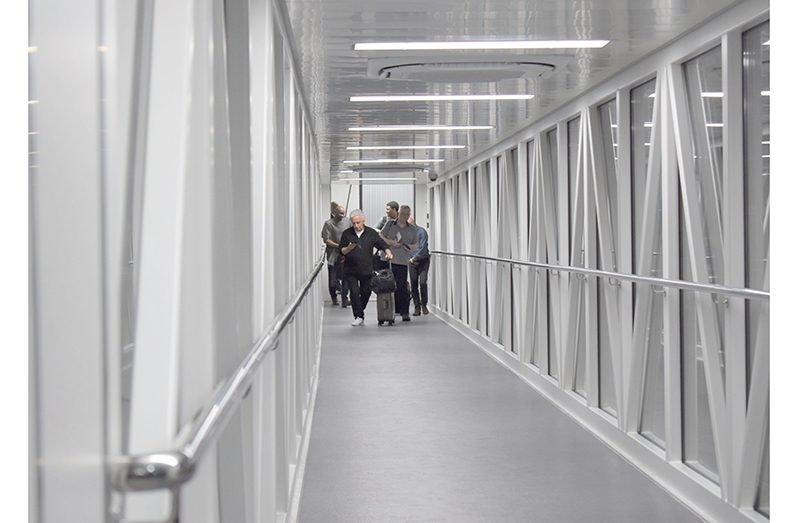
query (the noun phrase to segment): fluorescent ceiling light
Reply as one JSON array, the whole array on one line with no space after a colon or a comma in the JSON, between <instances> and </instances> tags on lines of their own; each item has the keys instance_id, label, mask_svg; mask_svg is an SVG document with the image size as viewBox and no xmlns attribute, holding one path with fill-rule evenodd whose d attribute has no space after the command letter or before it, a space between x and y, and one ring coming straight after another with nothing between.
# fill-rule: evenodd
<instances>
[{"instance_id":1,"label":"fluorescent ceiling light","mask_svg":"<svg viewBox=\"0 0 798 523\"><path fill-rule=\"evenodd\" d=\"M772 157L768 154L769 155L763 155L760 157L764 158L768 158Z\"/></svg>"},{"instance_id":2,"label":"fluorescent ceiling light","mask_svg":"<svg viewBox=\"0 0 798 523\"><path fill-rule=\"evenodd\" d=\"M724 93L720 92L703 92L702 91L701 96L705 98L722 98ZM764 90L760 92L762 96L770 96L770 91L768 90Z\"/></svg>"},{"instance_id":3,"label":"fluorescent ceiling light","mask_svg":"<svg viewBox=\"0 0 798 523\"><path fill-rule=\"evenodd\" d=\"M386 102L397 101L402 102L425 101L466 101L473 100L478 101L501 100L526 100L534 98L534 95L528 94L514 94L510 95L400 95L350 96L350 102Z\"/></svg>"},{"instance_id":4,"label":"fluorescent ceiling light","mask_svg":"<svg viewBox=\"0 0 798 523\"><path fill-rule=\"evenodd\" d=\"M649 128L653 128L653 122L644 122L644 127Z\"/></svg>"},{"instance_id":5,"label":"fluorescent ceiling light","mask_svg":"<svg viewBox=\"0 0 798 523\"><path fill-rule=\"evenodd\" d=\"M762 141L761 143L764 145L770 145L770 141L769 140L767 141Z\"/></svg>"},{"instance_id":6,"label":"fluorescent ceiling light","mask_svg":"<svg viewBox=\"0 0 798 523\"><path fill-rule=\"evenodd\" d=\"M767 41L763 43L763 45L768 46L770 46L770 40L767 40Z\"/></svg>"},{"instance_id":7,"label":"fluorescent ceiling light","mask_svg":"<svg viewBox=\"0 0 798 523\"><path fill-rule=\"evenodd\" d=\"M347 170L341 170L340 169L339 174L351 174L355 172L354 170L349 169Z\"/></svg>"},{"instance_id":8,"label":"fluorescent ceiling light","mask_svg":"<svg viewBox=\"0 0 798 523\"><path fill-rule=\"evenodd\" d=\"M648 95L649 98L655 98L656 93L650 93L652 94Z\"/></svg>"},{"instance_id":9,"label":"fluorescent ceiling light","mask_svg":"<svg viewBox=\"0 0 798 523\"><path fill-rule=\"evenodd\" d=\"M454 125L378 125L380 126L360 127L351 127L347 129L350 131L402 131L445 130L486 130L493 129L493 126L470 126L464 125L460 126Z\"/></svg>"},{"instance_id":10,"label":"fluorescent ceiling light","mask_svg":"<svg viewBox=\"0 0 798 523\"><path fill-rule=\"evenodd\" d=\"M332 183L349 183L365 181L389 181L393 182L398 181L414 181L418 178L413 177L411 178L404 177L400 178L347 178L335 180L332 180Z\"/></svg>"},{"instance_id":11,"label":"fluorescent ceiling light","mask_svg":"<svg viewBox=\"0 0 798 523\"><path fill-rule=\"evenodd\" d=\"M725 125L722 123L708 123L707 122L706 127L715 128L721 128Z\"/></svg>"},{"instance_id":12,"label":"fluorescent ceiling light","mask_svg":"<svg viewBox=\"0 0 798 523\"><path fill-rule=\"evenodd\" d=\"M366 51L370 50L387 51L450 50L496 50L519 49L570 49L601 48L608 44L610 40L487 40L479 41L474 40L470 41L428 42L372 42L358 43L354 44L354 50Z\"/></svg>"},{"instance_id":13,"label":"fluorescent ceiling light","mask_svg":"<svg viewBox=\"0 0 798 523\"><path fill-rule=\"evenodd\" d=\"M444 162L444 159L414 159L381 159L359 160L347 160L342 163L349 164L375 164L398 163L435 163Z\"/></svg>"},{"instance_id":14,"label":"fluorescent ceiling light","mask_svg":"<svg viewBox=\"0 0 798 523\"><path fill-rule=\"evenodd\" d=\"M461 145L434 145L432 146L351 146L347 147L347 150L428 150L451 149L462 149L467 146Z\"/></svg>"}]
</instances>

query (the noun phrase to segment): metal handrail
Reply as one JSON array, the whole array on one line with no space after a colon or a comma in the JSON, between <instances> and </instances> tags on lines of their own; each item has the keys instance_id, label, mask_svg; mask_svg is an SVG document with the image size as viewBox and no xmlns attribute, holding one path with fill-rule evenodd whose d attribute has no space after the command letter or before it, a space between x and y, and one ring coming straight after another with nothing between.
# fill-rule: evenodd
<instances>
[{"instance_id":1,"label":"metal handrail","mask_svg":"<svg viewBox=\"0 0 798 523\"><path fill-rule=\"evenodd\" d=\"M555 265L529 261L495 257L473 254L458 253L446 251L431 250L430 253L438 255L471 258L507 263L514 265L527 266L546 269L556 272L561 271L609 278L619 280L629 281L702 292L707 292L738 297L764 300L769 301L770 296L769 292L745 288L736 288L724 286L658 278L613 272L579 267Z\"/></svg>"},{"instance_id":2,"label":"metal handrail","mask_svg":"<svg viewBox=\"0 0 798 523\"><path fill-rule=\"evenodd\" d=\"M198 461L224 428L246 394L258 365L267 353L277 348L280 334L293 319L294 315L325 263L323 255L305 282L286 307L275 319L265 334L261 336L236 370L215 393L184 433L177 448L162 452L123 456L114 461L112 468L112 483L118 491L145 491L159 489L174 489L189 480L194 474Z\"/></svg>"}]
</instances>

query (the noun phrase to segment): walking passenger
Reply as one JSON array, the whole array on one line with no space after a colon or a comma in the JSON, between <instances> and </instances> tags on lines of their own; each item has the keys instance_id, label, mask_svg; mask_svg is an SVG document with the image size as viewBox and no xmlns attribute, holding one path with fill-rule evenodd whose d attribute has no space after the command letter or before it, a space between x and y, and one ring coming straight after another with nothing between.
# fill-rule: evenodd
<instances>
[{"instance_id":1,"label":"walking passenger","mask_svg":"<svg viewBox=\"0 0 798 523\"><path fill-rule=\"evenodd\" d=\"M344 275L347 280L354 319L352 326L360 326L364 324L364 311L368 303L371 293L370 281L373 271L373 256L375 247L385 251L386 260L391 260L393 255L390 245L373 229L365 225L365 216L361 210L355 210L350 215L352 226L344 231L341 236L341 252L344 256Z\"/></svg>"},{"instance_id":2,"label":"walking passenger","mask_svg":"<svg viewBox=\"0 0 798 523\"><path fill-rule=\"evenodd\" d=\"M402 205L399 210L398 216L395 221L389 221L381 231L380 234L393 249L393 262L391 267L396 281L395 301L396 312L402 316L403 321L410 321L409 309L410 295L407 283L408 275L408 265L410 258L410 253L418 249L418 240L415 226L408 223L411 212L410 206Z\"/></svg>"},{"instance_id":3,"label":"walking passenger","mask_svg":"<svg viewBox=\"0 0 798 523\"><path fill-rule=\"evenodd\" d=\"M419 241L417 249L411 253L409 264L409 271L411 287L411 294L414 305L414 309L413 316L419 316L423 311L423 314L430 314L427 307L428 299L428 289L427 280L430 264L430 255L428 247L428 235L426 230L415 223L412 217L407 221L415 226L417 231Z\"/></svg>"},{"instance_id":4,"label":"walking passenger","mask_svg":"<svg viewBox=\"0 0 798 523\"><path fill-rule=\"evenodd\" d=\"M349 303L347 296L348 285L343 275L343 257L340 252L340 241L342 233L352 225L350 219L345 217L345 208L336 202L331 202L331 218L324 223L321 233L326 248L325 252L328 270L329 290L333 305L338 305L336 293L340 293L342 307L346 307Z\"/></svg>"},{"instance_id":5,"label":"walking passenger","mask_svg":"<svg viewBox=\"0 0 798 523\"><path fill-rule=\"evenodd\" d=\"M399 208L399 204L395 201L390 201L386 203L386 207L385 211L386 213L376 225L375 229L379 231L390 221L394 221L397 219Z\"/></svg>"}]
</instances>

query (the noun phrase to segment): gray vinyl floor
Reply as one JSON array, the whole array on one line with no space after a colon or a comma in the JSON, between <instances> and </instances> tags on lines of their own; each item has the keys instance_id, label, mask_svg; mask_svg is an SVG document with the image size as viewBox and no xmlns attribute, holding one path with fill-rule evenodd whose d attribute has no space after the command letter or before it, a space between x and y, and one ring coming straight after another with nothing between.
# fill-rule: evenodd
<instances>
[{"instance_id":1,"label":"gray vinyl floor","mask_svg":"<svg viewBox=\"0 0 798 523\"><path fill-rule=\"evenodd\" d=\"M351 328L351 312L328 305L325 309L320 378L299 513L299 523L326 522L439 521L468 522L680 522L701 520L519 379L433 315L412 318L412 322L378 328L372 302L366 310L367 325Z\"/></svg>"}]
</instances>

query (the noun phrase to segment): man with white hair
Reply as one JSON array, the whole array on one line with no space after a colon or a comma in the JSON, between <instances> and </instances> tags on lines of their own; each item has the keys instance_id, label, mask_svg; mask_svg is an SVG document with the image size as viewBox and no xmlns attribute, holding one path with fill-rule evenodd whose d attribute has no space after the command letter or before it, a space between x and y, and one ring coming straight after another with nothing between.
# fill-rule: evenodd
<instances>
[{"instance_id":1,"label":"man with white hair","mask_svg":"<svg viewBox=\"0 0 798 523\"><path fill-rule=\"evenodd\" d=\"M393 258L390 246L375 230L365 225L365 216L362 210L353 210L350 216L352 226L342 233L340 242L341 252L344 256L344 274L347 280L350 294L350 299L354 320L351 326L362 326L364 322L364 310L368 303L371 293L371 278L373 271L373 256L375 249L384 250L387 261Z\"/></svg>"}]
</instances>

